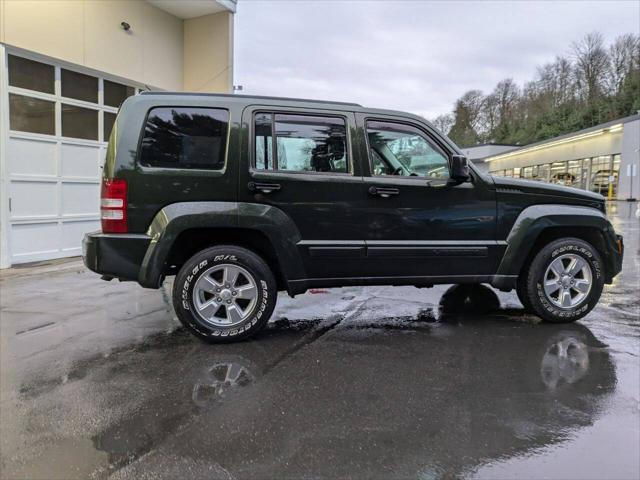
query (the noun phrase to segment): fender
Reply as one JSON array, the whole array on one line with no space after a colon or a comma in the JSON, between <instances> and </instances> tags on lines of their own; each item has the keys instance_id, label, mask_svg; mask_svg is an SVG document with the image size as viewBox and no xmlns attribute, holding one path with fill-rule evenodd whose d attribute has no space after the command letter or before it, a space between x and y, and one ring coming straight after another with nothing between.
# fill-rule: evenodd
<instances>
[{"instance_id":1,"label":"fender","mask_svg":"<svg viewBox=\"0 0 640 480\"><path fill-rule=\"evenodd\" d=\"M557 204L546 204L530 206L524 209L519 215L514 223L506 240L507 246L492 284L499 288L510 288L514 286L518 275L538 237L545 229L553 227L587 227L594 228L600 231L607 246L615 244L615 233L605 214L595 208ZM605 254L602 259L607 264L609 260Z\"/></svg>"},{"instance_id":2,"label":"fender","mask_svg":"<svg viewBox=\"0 0 640 480\"><path fill-rule=\"evenodd\" d=\"M302 263L296 244L300 239L300 234L291 219L279 209L267 205L232 202L181 202L165 206L155 216L146 233L151 239L138 274L138 281L143 287L158 288L163 278L163 271L170 251L178 236L185 230L195 228L245 228L259 231L268 237L275 250L281 270L286 280L304 278L304 272L301 268Z\"/></svg>"}]
</instances>

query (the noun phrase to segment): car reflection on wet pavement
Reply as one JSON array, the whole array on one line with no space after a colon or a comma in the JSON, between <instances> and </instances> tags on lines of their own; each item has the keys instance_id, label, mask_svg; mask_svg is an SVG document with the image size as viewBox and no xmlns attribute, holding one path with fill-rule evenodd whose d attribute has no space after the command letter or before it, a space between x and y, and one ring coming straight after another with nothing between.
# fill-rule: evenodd
<instances>
[{"instance_id":1,"label":"car reflection on wet pavement","mask_svg":"<svg viewBox=\"0 0 640 480\"><path fill-rule=\"evenodd\" d=\"M484 286L440 286L430 289L373 287L320 290L291 300L281 295L273 323L254 340L230 345L207 345L191 337L177 325L166 302L166 291L149 291L129 283L102 282L73 262L62 263L50 272L43 266L12 270L2 274L1 373L1 478L375 478L638 478L640 474L640 374L638 281L640 277L639 226L631 205L619 203L612 221L625 236L626 255L623 273L605 291L601 304L582 322L551 326L523 313L514 293L497 293Z\"/></svg>"}]
</instances>

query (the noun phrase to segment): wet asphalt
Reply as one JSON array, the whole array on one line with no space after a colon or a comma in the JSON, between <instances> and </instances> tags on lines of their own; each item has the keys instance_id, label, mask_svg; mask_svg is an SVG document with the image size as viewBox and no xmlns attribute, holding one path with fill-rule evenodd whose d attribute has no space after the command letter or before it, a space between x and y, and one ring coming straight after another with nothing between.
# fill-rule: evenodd
<instances>
[{"instance_id":1,"label":"wet asphalt","mask_svg":"<svg viewBox=\"0 0 640 480\"><path fill-rule=\"evenodd\" d=\"M640 224L633 204L620 203L609 206L614 227L625 235L626 253L623 271L605 291L599 306L583 320L570 325L547 325L524 313L514 293L495 292L487 287L438 286L430 289L376 287L315 290L293 300L281 294L273 320L259 337L239 344L207 345L188 335L178 324L168 303L170 284L155 292L130 283L103 282L74 260L7 270L0 275L1 315L0 478L95 478L134 479L157 478L255 479L317 478L418 479L457 478L640 478Z\"/></svg>"}]
</instances>

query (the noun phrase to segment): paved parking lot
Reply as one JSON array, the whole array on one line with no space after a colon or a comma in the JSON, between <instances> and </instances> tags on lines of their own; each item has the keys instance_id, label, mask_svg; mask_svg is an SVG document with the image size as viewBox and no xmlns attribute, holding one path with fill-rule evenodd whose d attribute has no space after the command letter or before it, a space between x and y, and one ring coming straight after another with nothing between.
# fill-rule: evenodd
<instances>
[{"instance_id":1,"label":"paved parking lot","mask_svg":"<svg viewBox=\"0 0 640 480\"><path fill-rule=\"evenodd\" d=\"M239 344L209 346L191 337L177 324L168 302L170 284L160 291L146 290L132 283L103 282L74 260L7 270L0 275L1 309L1 464L1 478L205 478L209 479L280 478L640 478L640 228L631 203L611 205L613 225L625 235L626 254L623 272L605 291L600 305L582 321L568 325L546 325L523 313L514 293L497 293L485 287L467 288L440 286L430 289L376 287L317 290L293 299L281 295L273 321L258 338Z\"/></svg>"}]
</instances>

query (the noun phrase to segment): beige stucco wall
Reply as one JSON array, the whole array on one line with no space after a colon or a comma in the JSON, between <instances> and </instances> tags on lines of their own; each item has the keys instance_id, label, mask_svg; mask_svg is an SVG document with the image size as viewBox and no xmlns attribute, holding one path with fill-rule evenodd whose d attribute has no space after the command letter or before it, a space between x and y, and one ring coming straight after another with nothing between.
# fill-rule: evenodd
<instances>
[{"instance_id":1,"label":"beige stucco wall","mask_svg":"<svg viewBox=\"0 0 640 480\"><path fill-rule=\"evenodd\" d=\"M141 0L0 0L0 42L159 88L169 90L190 90L227 92L231 90L233 15L227 12L186 20L175 17ZM128 33L119 26L123 20L132 26Z\"/></svg>"},{"instance_id":2,"label":"beige stucco wall","mask_svg":"<svg viewBox=\"0 0 640 480\"><path fill-rule=\"evenodd\" d=\"M523 167L562 161L582 159L602 155L607 155L621 153L622 145L622 131L611 133L606 132L596 136L547 148L512 156L501 160L497 160L489 162L489 171L509 169L516 167Z\"/></svg>"},{"instance_id":3,"label":"beige stucco wall","mask_svg":"<svg viewBox=\"0 0 640 480\"><path fill-rule=\"evenodd\" d=\"M233 70L232 66L233 54L233 15L227 11L186 20L185 19L184 30L184 90L199 92L231 92L233 84Z\"/></svg>"}]
</instances>

